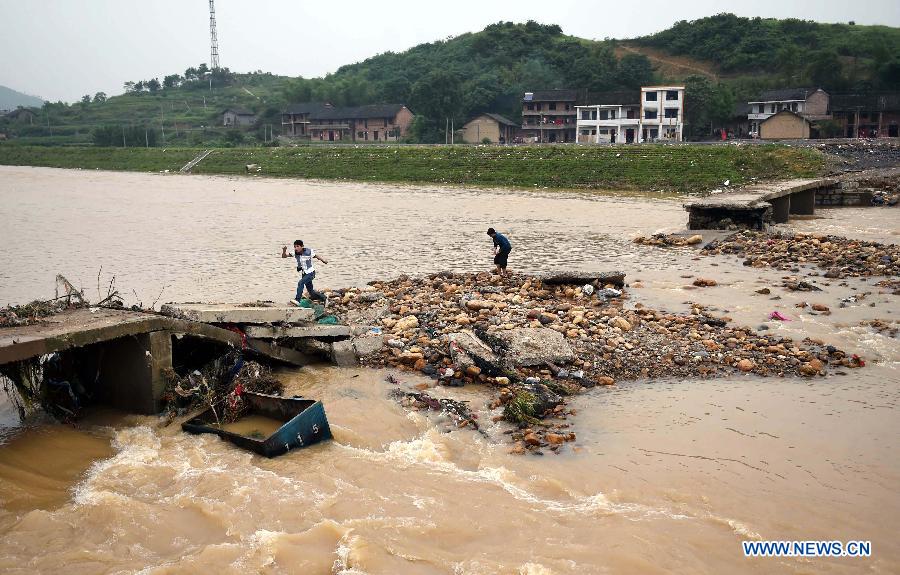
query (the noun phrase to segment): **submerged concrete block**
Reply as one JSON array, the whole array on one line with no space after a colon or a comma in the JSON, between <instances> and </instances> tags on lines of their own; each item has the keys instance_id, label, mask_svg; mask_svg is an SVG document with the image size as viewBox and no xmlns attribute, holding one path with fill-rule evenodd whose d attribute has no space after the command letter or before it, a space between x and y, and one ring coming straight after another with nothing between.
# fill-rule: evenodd
<instances>
[{"instance_id":1,"label":"submerged concrete block","mask_svg":"<svg viewBox=\"0 0 900 575\"><path fill-rule=\"evenodd\" d=\"M162 306L161 311L164 315L178 318L207 323L229 323L262 324L283 322L288 323L295 323L312 320L315 312L311 309L292 306L261 305L247 306L235 304L212 304L189 303L185 304L167 304Z\"/></svg>"},{"instance_id":2,"label":"submerged concrete block","mask_svg":"<svg viewBox=\"0 0 900 575\"><path fill-rule=\"evenodd\" d=\"M331 359L338 367L353 367L358 365L358 358L352 342L346 340L344 341L337 341L331 344Z\"/></svg>"},{"instance_id":3,"label":"submerged concrete block","mask_svg":"<svg viewBox=\"0 0 900 575\"><path fill-rule=\"evenodd\" d=\"M309 325L283 326L263 326L255 325L247 326L244 330L248 337L268 339L301 338L316 337L349 337L351 331L349 326L341 325L333 325L311 324Z\"/></svg>"}]
</instances>

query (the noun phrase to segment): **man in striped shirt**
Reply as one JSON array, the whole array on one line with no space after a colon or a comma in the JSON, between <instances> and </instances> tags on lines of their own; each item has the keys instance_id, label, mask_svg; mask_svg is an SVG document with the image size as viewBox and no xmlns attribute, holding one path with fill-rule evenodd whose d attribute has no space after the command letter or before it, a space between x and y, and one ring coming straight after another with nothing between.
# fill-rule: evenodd
<instances>
[{"instance_id":1,"label":"man in striped shirt","mask_svg":"<svg viewBox=\"0 0 900 575\"><path fill-rule=\"evenodd\" d=\"M298 306L303 294L304 288L308 291L310 298L322 301L327 306L328 301L326 296L320 292L314 290L313 283L316 274L313 259L316 259L327 265L328 262L316 254L312 248L305 248L302 240L296 240L293 245L294 247L294 256L297 262L297 271L303 273L298 283L295 299L291 302ZM288 258L292 256L287 251L287 246L283 246L281 258Z\"/></svg>"}]
</instances>

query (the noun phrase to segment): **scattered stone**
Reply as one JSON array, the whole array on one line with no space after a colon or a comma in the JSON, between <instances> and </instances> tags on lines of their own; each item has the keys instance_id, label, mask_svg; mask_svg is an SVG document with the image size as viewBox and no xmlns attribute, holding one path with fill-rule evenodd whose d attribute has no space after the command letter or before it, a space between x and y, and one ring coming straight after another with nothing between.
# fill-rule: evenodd
<instances>
[{"instance_id":1,"label":"scattered stone","mask_svg":"<svg viewBox=\"0 0 900 575\"><path fill-rule=\"evenodd\" d=\"M693 281L693 285L697 287L712 287L717 285L717 281L712 279L698 278Z\"/></svg>"}]
</instances>

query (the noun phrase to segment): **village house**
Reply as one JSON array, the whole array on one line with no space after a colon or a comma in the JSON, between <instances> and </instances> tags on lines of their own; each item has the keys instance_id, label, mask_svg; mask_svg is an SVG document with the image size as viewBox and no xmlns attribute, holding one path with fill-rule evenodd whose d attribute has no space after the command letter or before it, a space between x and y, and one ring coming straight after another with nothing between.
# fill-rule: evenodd
<instances>
[{"instance_id":1,"label":"village house","mask_svg":"<svg viewBox=\"0 0 900 575\"><path fill-rule=\"evenodd\" d=\"M830 119L829 108L829 94L821 89L799 88L766 91L761 93L757 100L748 102L751 109L748 115L751 133L759 134L761 124L770 117L784 110L791 111L810 121Z\"/></svg>"},{"instance_id":2,"label":"village house","mask_svg":"<svg viewBox=\"0 0 900 575\"><path fill-rule=\"evenodd\" d=\"M809 139L811 132L810 121L806 118L798 113L787 109L783 109L767 118L759 123L759 137L762 139Z\"/></svg>"},{"instance_id":3,"label":"village house","mask_svg":"<svg viewBox=\"0 0 900 575\"><path fill-rule=\"evenodd\" d=\"M5 117L12 122L24 124L34 124L35 114L33 110L26 108L19 108L6 114Z\"/></svg>"},{"instance_id":4,"label":"village house","mask_svg":"<svg viewBox=\"0 0 900 575\"><path fill-rule=\"evenodd\" d=\"M584 100L590 104L577 106L577 142L582 143L624 143L666 141L681 141L684 127L684 86L647 86L640 90L586 94Z\"/></svg>"},{"instance_id":5,"label":"village house","mask_svg":"<svg viewBox=\"0 0 900 575\"><path fill-rule=\"evenodd\" d=\"M851 138L900 137L900 132L897 127L900 123L900 92L865 95L848 94L844 95L835 95L831 100L831 110L834 121L839 124L842 136Z\"/></svg>"},{"instance_id":6,"label":"village house","mask_svg":"<svg viewBox=\"0 0 900 575\"><path fill-rule=\"evenodd\" d=\"M347 108L328 107L309 114L310 123L306 127L312 140L328 141L378 142L397 141L407 135L414 116L408 108L401 104L378 104Z\"/></svg>"},{"instance_id":7,"label":"village house","mask_svg":"<svg viewBox=\"0 0 900 575\"><path fill-rule=\"evenodd\" d=\"M588 94L585 99L592 105L577 106L577 143L630 143L636 141L640 132L640 93L636 91L622 91Z\"/></svg>"},{"instance_id":8,"label":"village house","mask_svg":"<svg viewBox=\"0 0 900 575\"><path fill-rule=\"evenodd\" d=\"M685 86L647 86L641 88L641 136L643 141L682 141L682 137L684 125L684 110Z\"/></svg>"},{"instance_id":9,"label":"village house","mask_svg":"<svg viewBox=\"0 0 900 575\"><path fill-rule=\"evenodd\" d=\"M526 142L574 142L576 138L576 127L577 123L575 105L576 107L577 94L575 90L544 90L525 93L523 99L522 120L522 135Z\"/></svg>"},{"instance_id":10,"label":"village house","mask_svg":"<svg viewBox=\"0 0 900 575\"><path fill-rule=\"evenodd\" d=\"M463 142L470 143L481 143L485 142L502 144L514 142L518 135L519 125L511 120L501 115L492 113L482 113L465 124L459 132Z\"/></svg>"},{"instance_id":11,"label":"village house","mask_svg":"<svg viewBox=\"0 0 900 575\"><path fill-rule=\"evenodd\" d=\"M312 122L311 116L333 107L330 103L314 102L308 102L289 105L282 113L282 134L289 137L310 137L309 126Z\"/></svg>"},{"instance_id":12,"label":"village house","mask_svg":"<svg viewBox=\"0 0 900 575\"><path fill-rule=\"evenodd\" d=\"M256 114L251 111L241 108L229 108L222 111L223 125L227 127L242 127L251 126L256 123L257 118Z\"/></svg>"}]
</instances>

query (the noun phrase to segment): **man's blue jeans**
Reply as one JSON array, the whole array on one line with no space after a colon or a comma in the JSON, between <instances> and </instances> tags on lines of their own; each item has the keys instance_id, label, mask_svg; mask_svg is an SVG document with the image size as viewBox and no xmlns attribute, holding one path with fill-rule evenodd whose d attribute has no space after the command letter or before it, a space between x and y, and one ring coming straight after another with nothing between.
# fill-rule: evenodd
<instances>
[{"instance_id":1,"label":"man's blue jeans","mask_svg":"<svg viewBox=\"0 0 900 575\"><path fill-rule=\"evenodd\" d=\"M297 285L297 290L295 299L299 302L303 295L304 288L307 289L311 299L316 299L321 301L325 301L325 296L321 293L314 290L313 283L316 273L315 271L309 273L303 274Z\"/></svg>"}]
</instances>

